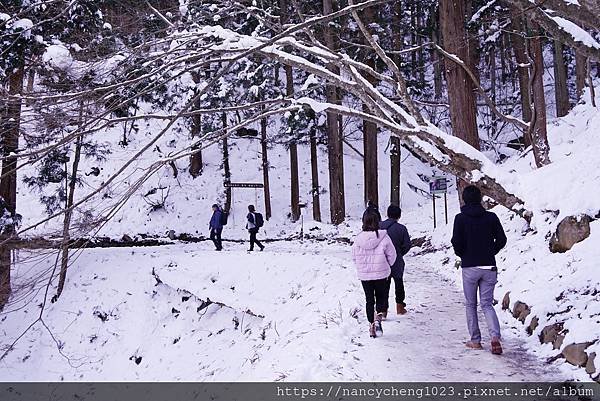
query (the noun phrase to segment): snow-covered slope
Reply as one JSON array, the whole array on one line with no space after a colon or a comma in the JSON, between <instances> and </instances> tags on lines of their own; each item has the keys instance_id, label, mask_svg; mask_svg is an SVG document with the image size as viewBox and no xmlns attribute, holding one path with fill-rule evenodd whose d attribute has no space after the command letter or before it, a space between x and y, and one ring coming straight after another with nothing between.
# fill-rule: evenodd
<instances>
[{"instance_id":1,"label":"snow-covered slope","mask_svg":"<svg viewBox=\"0 0 600 401\"><path fill-rule=\"evenodd\" d=\"M559 380L569 378L523 350L521 341L505 326L504 356L499 358L486 351L473 351L465 348L466 326L460 291L433 271L430 256L408 256L406 283L409 314L400 317L392 313L384 324L384 336L376 339L369 339L362 291L349 255L348 246L307 241L303 243L271 243L263 253L247 254L243 245L229 245L225 252L215 253L207 243L129 250L96 249L83 254L72 269L68 287L58 303L48 305L43 318L50 331L39 324L27 333L0 364L0 380L103 380L274 381L364 380L369 381L462 381L466 378L477 381ZM3 317L0 332L6 341L14 339L36 318L42 293L35 292L14 307L19 309ZM25 262L19 266L20 282L53 264L49 258L40 265Z\"/></svg>"},{"instance_id":2,"label":"snow-covered slope","mask_svg":"<svg viewBox=\"0 0 600 401\"><path fill-rule=\"evenodd\" d=\"M521 179L521 190L534 213L531 229L526 231L526 223L501 207L494 208L504 225L509 239L508 246L499 253L499 282L495 295L500 301L506 292L510 292L511 310L517 300L530 305L531 311L522 328L529 326L533 318L538 318L538 325L533 334L527 338L527 344L532 349L541 348L541 354L549 358L556 356L567 346L574 343L595 343L586 349L586 353L600 355L600 276L598 272L600 257L600 221L596 220L591 223L590 236L565 253L550 253L548 240L560 221L567 216L585 214L596 218L600 212L600 174L598 168L600 160L598 129L600 125L600 114L597 109L586 103L578 104L567 116L550 121L548 134L550 143L552 164L539 169L533 169L533 159L530 154L523 157L514 157L505 163L504 168L519 171ZM443 227L434 233L432 243L439 249L437 267L444 275L453 279L460 284L460 272L453 269L455 257L448 247L448 240L452 230L448 227ZM555 323L563 324L565 337L560 350L554 350L552 344L540 345L539 336L544 328ZM583 369L565 365L566 369L583 379L589 378ZM507 314L505 318L515 324L515 320ZM452 263L443 264L448 258ZM593 376L600 374L597 369Z\"/></svg>"}]
</instances>

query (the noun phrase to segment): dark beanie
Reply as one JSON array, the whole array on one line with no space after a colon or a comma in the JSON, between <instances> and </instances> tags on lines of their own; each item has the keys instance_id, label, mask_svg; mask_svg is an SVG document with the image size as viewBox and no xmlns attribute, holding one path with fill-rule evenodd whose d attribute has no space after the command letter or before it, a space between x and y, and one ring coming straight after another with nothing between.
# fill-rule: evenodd
<instances>
[{"instance_id":1,"label":"dark beanie","mask_svg":"<svg viewBox=\"0 0 600 401\"><path fill-rule=\"evenodd\" d=\"M473 185L468 185L463 191L462 197L465 204L477 204L481 203L482 199L482 195L480 189Z\"/></svg>"},{"instance_id":2,"label":"dark beanie","mask_svg":"<svg viewBox=\"0 0 600 401\"><path fill-rule=\"evenodd\" d=\"M213 208L217 208L220 207L216 204L213 204L212 206Z\"/></svg>"}]
</instances>

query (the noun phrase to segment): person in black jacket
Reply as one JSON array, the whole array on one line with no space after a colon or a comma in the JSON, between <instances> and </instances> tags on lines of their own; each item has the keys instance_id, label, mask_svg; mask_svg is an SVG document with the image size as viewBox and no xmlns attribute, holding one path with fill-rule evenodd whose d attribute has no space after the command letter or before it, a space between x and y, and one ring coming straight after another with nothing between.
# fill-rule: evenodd
<instances>
[{"instance_id":1,"label":"person in black jacket","mask_svg":"<svg viewBox=\"0 0 600 401\"><path fill-rule=\"evenodd\" d=\"M492 303L495 285L497 281L497 268L495 256L506 244L507 239L502 226L496 214L485 210L481 204L482 196L480 190L472 185L466 187L463 192L463 200L465 204L454 220L453 235L451 241L455 252L461 259L463 285L466 307L467 324L471 339L465 345L470 348L481 349L481 334L479 328L477 314L477 291L487 324L491 339L491 351L495 354L502 354L502 348L500 342L500 329L498 319Z\"/></svg>"},{"instance_id":2,"label":"person in black jacket","mask_svg":"<svg viewBox=\"0 0 600 401\"><path fill-rule=\"evenodd\" d=\"M247 222L246 227L250 234L250 245L249 252L254 250L254 246L255 244L260 248L260 252L264 250L264 246L261 242L257 240L256 236L259 230L260 226L257 220L259 219L258 215L261 213L256 212L254 205L249 205L248 208ZM262 214L260 217L262 220Z\"/></svg>"},{"instance_id":3,"label":"person in black jacket","mask_svg":"<svg viewBox=\"0 0 600 401\"><path fill-rule=\"evenodd\" d=\"M395 285L395 297L397 314L406 314L405 293L403 278L405 263L402 257L407 254L411 247L411 242L409 234L406 227L398 222L401 216L401 210L399 206L395 205L390 205L387 210L387 220L380 222L379 227L386 230L393 243L396 250L397 256L395 263L391 267L391 275L388 281L388 295L391 285L392 278Z\"/></svg>"}]
</instances>

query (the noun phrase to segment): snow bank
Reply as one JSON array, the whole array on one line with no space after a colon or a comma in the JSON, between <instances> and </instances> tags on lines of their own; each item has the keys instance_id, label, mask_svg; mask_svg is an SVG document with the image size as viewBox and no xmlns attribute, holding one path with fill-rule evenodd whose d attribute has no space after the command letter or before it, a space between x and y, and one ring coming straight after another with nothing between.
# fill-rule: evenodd
<instances>
[{"instance_id":1,"label":"snow bank","mask_svg":"<svg viewBox=\"0 0 600 401\"><path fill-rule=\"evenodd\" d=\"M584 213L594 217L600 212L600 170L600 155L597 150L597 128L600 124L600 114L596 108L584 103L576 106L567 116L550 121L548 133L553 164L534 170L532 157L513 157L503 165L504 169L514 170L520 177L521 190L534 208L533 230L529 229L524 221L502 207L494 208L503 223L509 239L507 247L498 254L499 280L495 296L500 301L506 292L510 292L511 308L517 300L531 306L531 313L519 330L530 348L541 356L548 358L556 356L562 350L554 350L551 344L540 345L539 335L544 327L556 323L562 323L566 331L562 348L573 343L596 342L585 351L600 355L600 320L598 320L600 300L600 276L598 272L600 257L600 220L591 222L591 236L564 254L550 253L548 242L558 223L566 216ZM460 271L453 268L456 259L449 245L451 225L437 229L432 238L432 244L441 250L437 254L437 267L441 273L461 285ZM561 368L578 379L590 380L584 370L567 364L561 358L554 364L561 364ZM534 317L539 318L539 324L531 337L523 333ZM506 325L515 326L515 320L506 312L499 311L499 315Z\"/></svg>"}]
</instances>

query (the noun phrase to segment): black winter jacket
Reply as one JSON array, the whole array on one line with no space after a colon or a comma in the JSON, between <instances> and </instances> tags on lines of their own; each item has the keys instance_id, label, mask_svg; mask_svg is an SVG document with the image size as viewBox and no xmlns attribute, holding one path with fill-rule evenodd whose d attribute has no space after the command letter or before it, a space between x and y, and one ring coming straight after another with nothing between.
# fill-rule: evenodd
<instances>
[{"instance_id":1,"label":"black winter jacket","mask_svg":"<svg viewBox=\"0 0 600 401\"><path fill-rule=\"evenodd\" d=\"M485 210L481 204L467 204L461 208L461 213L455 216L452 240L451 240L455 253L462 259L462 268L481 266L496 266L495 255L506 245L507 239L502 226L496 214Z\"/></svg>"},{"instance_id":2,"label":"black winter jacket","mask_svg":"<svg viewBox=\"0 0 600 401\"><path fill-rule=\"evenodd\" d=\"M402 278L404 271L405 263L402 257L411 249L411 241L406 227L395 220L391 219L387 219L384 221L380 222L380 229L385 229L387 232L396 250L397 256L396 260L391 267L391 275L396 278Z\"/></svg>"}]
</instances>

